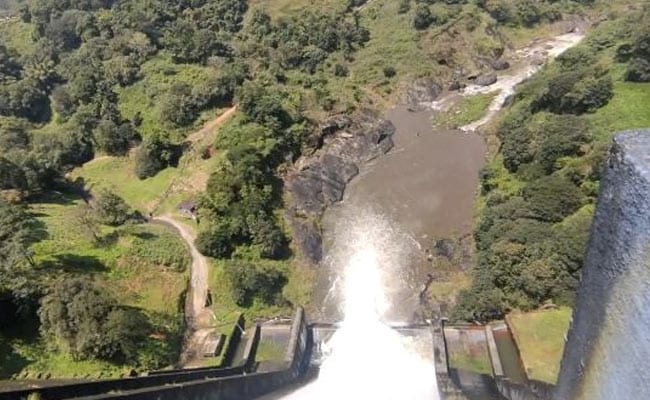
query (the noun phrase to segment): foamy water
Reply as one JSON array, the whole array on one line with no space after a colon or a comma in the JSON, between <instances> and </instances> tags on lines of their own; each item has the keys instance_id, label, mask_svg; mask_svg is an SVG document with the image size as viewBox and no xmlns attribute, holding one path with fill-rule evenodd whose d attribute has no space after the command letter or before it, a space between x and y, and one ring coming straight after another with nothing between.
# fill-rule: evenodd
<instances>
[{"instance_id":1,"label":"foamy water","mask_svg":"<svg viewBox=\"0 0 650 400\"><path fill-rule=\"evenodd\" d=\"M385 319L391 309L395 307L391 294L397 291L405 284L400 277L400 261L411 244L384 219L369 213L360 213L345 221L344 227L340 230L337 242L332 250L334 260L340 260L341 264L343 322L328 342L320 345L325 354L317 381L284 398L293 400L344 399L438 399L438 394L434 364L432 360L419 353L410 338L404 337L389 327Z\"/></svg>"}]
</instances>

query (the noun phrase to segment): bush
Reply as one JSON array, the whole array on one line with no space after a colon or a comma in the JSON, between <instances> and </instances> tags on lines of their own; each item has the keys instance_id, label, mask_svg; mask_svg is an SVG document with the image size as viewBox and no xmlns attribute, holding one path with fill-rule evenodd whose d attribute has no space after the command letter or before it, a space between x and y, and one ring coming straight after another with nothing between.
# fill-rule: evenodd
<instances>
[{"instance_id":1,"label":"bush","mask_svg":"<svg viewBox=\"0 0 650 400\"><path fill-rule=\"evenodd\" d=\"M584 197L578 188L570 181L565 178L555 175L550 175L530 183L523 189L523 197L529 203L531 208L534 212L536 218L542 221L553 222L559 222L565 217L573 213L582 206Z\"/></svg>"},{"instance_id":2,"label":"bush","mask_svg":"<svg viewBox=\"0 0 650 400\"><path fill-rule=\"evenodd\" d=\"M122 198L107 189L102 189L95 200L94 206L100 222L107 225L114 226L118 226L124 224L130 217L130 208Z\"/></svg>"},{"instance_id":3,"label":"bush","mask_svg":"<svg viewBox=\"0 0 650 400\"><path fill-rule=\"evenodd\" d=\"M413 23L414 27L418 30L425 30L433 23L434 19L428 6L424 4L419 4L416 9L414 18Z\"/></svg>"},{"instance_id":4,"label":"bush","mask_svg":"<svg viewBox=\"0 0 650 400\"><path fill-rule=\"evenodd\" d=\"M399 14L404 14L408 12L409 11L411 7L410 2L412 1L408 0L400 0L398 11Z\"/></svg>"},{"instance_id":5,"label":"bush","mask_svg":"<svg viewBox=\"0 0 650 400\"><path fill-rule=\"evenodd\" d=\"M205 255L216 258L229 258L234 250L233 241L233 236L228 226L224 224L219 225L213 226L206 230L199 232L195 244L200 252Z\"/></svg>"},{"instance_id":6,"label":"bush","mask_svg":"<svg viewBox=\"0 0 650 400\"><path fill-rule=\"evenodd\" d=\"M50 342L63 346L62 350L67 351L75 359L80 360L92 358L98 358L121 363L133 361L137 356L137 351L149 330L147 319L137 310L120 308L113 297L108 292L86 279L85 278L64 279L51 286L41 301L41 306L38 313L41 321L41 331L43 335L52 339Z\"/></svg>"},{"instance_id":7,"label":"bush","mask_svg":"<svg viewBox=\"0 0 650 400\"><path fill-rule=\"evenodd\" d=\"M225 271L231 286L231 295L236 304L243 307L249 307L256 299L267 305L278 305L283 303L282 292L283 287L287 282L287 278L279 271L274 269L268 268L257 267L251 264L240 262L231 262L227 264Z\"/></svg>"},{"instance_id":8,"label":"bush","mask_svg":"<svg viewBox=\"0 0 650 400\"><path fill-rule=\"evenodd\" d=\"M629 64L624 78L628 81L637 82L650 82L650 61L645 59L639 58L633 58Z\"/></svg>"},{"instance_id":9,"label":"bush","mask_svg":"<svg viewBox=\"0 0 650 400\"><path fill-rule=\"evenodd\" d=\"M338 77L343 77L348 76L348 74L349 72L347 67L343 65L337 63L334 68L334 75Z\"/></svg>"},{"instance_id":10,"label":"bush","mask_svg":"<svg viewBox=\"0 0 650 400\"><path fill-rule=\"evenodd\" d=\"M395 76L396 75L396 71L394 67L384 67L383 69L383 73L386 78L391 78Z\"/></svg>"}]
</instances>

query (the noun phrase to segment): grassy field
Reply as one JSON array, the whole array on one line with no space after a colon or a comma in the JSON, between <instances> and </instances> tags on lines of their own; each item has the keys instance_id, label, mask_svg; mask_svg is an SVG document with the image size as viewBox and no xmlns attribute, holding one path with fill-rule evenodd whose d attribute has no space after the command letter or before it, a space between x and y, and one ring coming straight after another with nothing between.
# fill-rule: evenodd
<instances>
[{"instance_id":1,"label":"grassy field","mask_svg":"<svg viewBox=\"0 0 650 400\"><path fill-rule=\"evenodd\" d=\"M181 129L176 129L166 125L162 122L160 106L160 100L174 84L188 84L193 87L205 81L217 71L213 68L192 64L174 64L169 55L162 51L161 53L144 63L141 68L142 79L130 86L124 88L116 87L119 98L119 110L125 118L132 119L138 114L142 119L142 123L138 128L139 133L145 137L152 134L162 134L180 142L186 133L200 127L207 118L213 118L218 110L207 110L202 115L192 126Z\"/></svg>"},{"instance_id":2,"label":"grassy field","mask_svg":"<svg viewBox=\"0 0 650 400\"><path fill-rule=\"evenodd\" d=\"M98 244L83 224L74 222L84 204L82 200L69 195L59 194L43 198L31 205L34 213L42 225L41 240L32 246L35 258L44 268L55 275L70 273L88 276L110 291L122 305L139 308L147 315L155 330L161 334L162 339L150 339L143 348L140 361L145 365L157 354L164 353L169 360L175 359L180 349L180 339L183 332L181 296L187 285L187 266L189 262L189 255L184 243L165 227L153 225L129 225L118 228L100 227ZM34 377L48 375L53 378L68 377L97 377L116 376L127 372L123 367L100 361L74 361L69 356L53 350L36 335L37 326L16 327L17 333L0 339L0 347L6 362L2 362L1 376Z\"/></svg>"},{"instance_id":3,"label":"grassy field","mask_svg":"<svg viewBox=\"0 0 650 400\"><path fill-rule=\"evenodd\" d=\"M564 347L564 338L568 330L572 309L565 307L555 310L541 311L526 313L513 313L507 316L507 321L512 331L529 378L555 384L557 378Z\"/></svg>"},{"instance_id":4,"label":"grassy field","mask_svg":"<svg viewBox=\"0 0 650 400\"><path fill-rule=\"evenodd\" d=\"M463 97L447 111L443 113L439 113L434 116L434 128L454 129L478 120L484 116L497 93L486 93L472 96Z\"/></svg>"},{"instance_id":5,"label":"grassy field","mask_svg":"<svg viewBox=\"0 0 650 400\"><path fill-rule=\"evenodd\" d=\"M629 129L650 127L650 110L647 105L650 105L650 83L637 83L617 81L614 85L614 96L609 103L594 114L590 116L594 133L598 137L603 140L609 140L612 134L619 131Z\"/></svg>"},{"instance_id":6,"label":"grassy field","mask_svg":"<svg viewBox=\"0 0 650 400\"><path fill-rule=\"evenodd\" d=\"M226 329L226 333L231 328L239 313L245 313L247 321L275 316L291 316L294 310L289 306L269 306L255 301L250 307L246 308L241 307L235 304L231 296L230 285L225 272L225 266L228 261L222 260L211 259L210 268L209 288L212 294L213 304L211 308L216 317L215 323L218 329ZM259 261L258 264L266 263L280 270L288 272L289 267L285 262L263 261Z\"/></svg>"},{"instance_id":7,"label":"grassy field","mask_svg":"<svg viewBox=\"0 0 650 400\"><path fill-rule=\"evenodd\" d=\"M70 175L71 180L82 178L88 190L94 191L101 188L109 188L128 202L133 207L146 214L154 211L159 214L172 211L182 201L194 198L205 189L205 185L210 173L220 158L218 154L204 161L200 156L200 149L213 142L215 131L205 137L198 140L181 158L177 167L168 167L154 176L143 180L138 179L135 174L135 150L125 157L113 157L105 156L99 157L74 170Z\"/></svg>"}]
</instances>

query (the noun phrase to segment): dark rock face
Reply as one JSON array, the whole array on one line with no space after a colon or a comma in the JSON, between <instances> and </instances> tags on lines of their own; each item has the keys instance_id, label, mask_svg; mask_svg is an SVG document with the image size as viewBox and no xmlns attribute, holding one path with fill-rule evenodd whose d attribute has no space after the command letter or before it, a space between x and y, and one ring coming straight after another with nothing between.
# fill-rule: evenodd
<instances>
[{"instance_id":1,"label":"dark rock face","mask_svg":"<svg viewBox=\"0 0 650 400\"><path fill-rule=\"evenodd\" d=\"M475 84L481 86L488 86L493 84L497 82L497 75L494 73L488 73L480 75L475 79Z\"/></svg>"},{"instance_id":2,"label":"dark rock face","mask_svg":"<svg viewBox=\"0 0 650 400\"><path fill-rule=\"evenodd\" d=\"M412 85L412 86L406 93L406 104L417 105L423 103L429 103L434 101L439 95L441 91L441 87L431 78L422 78L416 80Z\"/></svg>"},{"instance_id":3,"label":"dark rock face","mask_svg":"<svg viewBox=\"0 0 650 400\"><path fill-rule=\"evenodd\" d=\"M650 395L650 291L650 157L650 130L623 132L615 138L603 177L572 320L562 361L556 393L557 400L649 399Z\"/></svg>"},{"instance_id":4,"label":"dark rock face","mask_svg":"<svg viewBox=\"0 0 650 400\"><path fill-rule=\"evenodd\" d=\"M389 151L393 145L392 139L395 129L391 123L364 112L352 119L346 116L335 116L322 124L316 136L322 144L315 152L298 160L293 169L285 177L285 189L288 201L286 217L293 229L294 238L298 247L309 262L317 265L322 258L321 235L319 224L320 217L328 206L342 199L346 185L358 172L361 165Z\"/></svg>"}]
</instances>

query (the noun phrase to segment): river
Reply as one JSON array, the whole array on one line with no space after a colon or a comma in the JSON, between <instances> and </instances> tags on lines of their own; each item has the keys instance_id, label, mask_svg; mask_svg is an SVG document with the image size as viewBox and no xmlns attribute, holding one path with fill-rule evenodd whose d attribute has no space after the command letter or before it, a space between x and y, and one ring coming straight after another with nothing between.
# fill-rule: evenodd
<instances>
[{"instance_id":1,"label":"river","mask_svg":"<svg viewBox=\"0 0 650 400\"><path fill-rule=\"evenodd\" d=\"M377 399L436 399L438 395L431 354L424 354L388 326L397 323L421 322L419 290L433 266L427 260L424 249L432 247L432 239L456 237L471 233L473 226L473 212L479 181L479 171L486 159L486 144L477 131L494 117L518 84L541 68L538 63L533 63L532 56L541 54L546 59L554 58L581 40L582 34L572 33L544 41L538 41L516 53L513 68L498 79L498 83L490 87L468 86L463 93L448 94L421 111L412 111L405 107L396 107L386 112L386 116L395 126L394 147L389 153L364 166L358 175L346 188L343 200L327 209L322 220L325 258L320 268L315 303L321 305L319 318L323 321L343 321L329 342L322 345L330 351L323 360L318 378L312 383L285 398L290 399L370 398ZM495 99L482 118L457 130L433 130L434 109L444 110L464 95L472 94L496 91Z\"/></svg>"}]
</instances>

